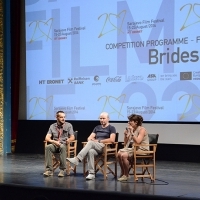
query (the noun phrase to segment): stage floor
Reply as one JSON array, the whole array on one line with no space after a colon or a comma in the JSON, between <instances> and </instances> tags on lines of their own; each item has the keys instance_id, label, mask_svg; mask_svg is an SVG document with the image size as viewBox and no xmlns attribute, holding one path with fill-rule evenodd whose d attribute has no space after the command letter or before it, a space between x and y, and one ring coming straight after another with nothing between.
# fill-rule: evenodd
<instances>
[{"instance_id":1,"label":"stage floor","mask_svg":"<svg viewBox=\"0 0 200 200\"><path fill-rule=\"evenodd\" d=\"M144 183L140 180L134 183L133 176L126 182L120 182L113 178L112 174L108 174L108 179L104 181L102 173L98 172L95 180L86 181L82 173L82 164L80 163L77 167L77 173L75 176L73 173L60 179L57 175L59 171L58 168L52 177L43 177L44 167L44 155L37 155L12 154L5 156L0 156L0 185L9 185L25 186L47 188L66 189L77 190L94 191L111 192L127 194L152 195L156 196L171 197L196 199L200 199L200 163L190 163L162 161L156 161L156 181L153 183L147 178ZM121 172L119 168L117 172Z\"/></svg>"}]
</instances>

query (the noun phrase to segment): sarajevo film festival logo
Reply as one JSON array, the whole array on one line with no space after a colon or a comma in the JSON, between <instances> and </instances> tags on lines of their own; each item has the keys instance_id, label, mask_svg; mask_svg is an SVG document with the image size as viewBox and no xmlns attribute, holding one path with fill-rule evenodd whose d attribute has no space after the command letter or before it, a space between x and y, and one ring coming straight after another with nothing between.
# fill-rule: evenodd
<instances>
[{"instance_id":1,"label":"sarajevo film festival logo","mask_svg":"<svg viewBox=\"0 0 200 200\"><path fill-rule=\"evenodd\" d=\"M180 72L180 80L192 80L192 72Z\"/></svg>"}]
</instances>

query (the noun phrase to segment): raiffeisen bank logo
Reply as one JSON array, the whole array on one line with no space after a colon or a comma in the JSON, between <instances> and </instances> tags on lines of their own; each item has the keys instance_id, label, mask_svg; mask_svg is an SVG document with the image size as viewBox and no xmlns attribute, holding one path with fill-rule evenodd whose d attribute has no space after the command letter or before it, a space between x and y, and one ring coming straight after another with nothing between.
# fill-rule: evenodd
<instances>
[{"instance_id":1,"label":"raiffeisen bank logo","mask_svg":"<svg viewBox=\"0 0 200 200\"><path fill-rule=\"evenodd\" d=\"M68 78L68 84L73 84L73 78Z\"/></svg>"},{"instance_id":2,"label":"raiffeisen bank logo","mask_svg":"<svg viewBox=\"0 0 200 200\"><path fill-rule=\"evenodd\" d=\"M90 80L90 78L84 77L74 77L72 78L68 78L68 84L81 84L79 85L86 83L84 82Z\"/></svg>"},{"instance_id":3,"label":"raiffeisen bank logo","mask_svg":"<svg viewBox=\"0 0 200 200\"><path fill-rule=\"evenodd\" d=\"M99 82L100 78L98 75L95 75L93 79L94 79L95 82L91 84L93 85L91 86L101 86L101 83Z\"/></svg>"}]
</instances>

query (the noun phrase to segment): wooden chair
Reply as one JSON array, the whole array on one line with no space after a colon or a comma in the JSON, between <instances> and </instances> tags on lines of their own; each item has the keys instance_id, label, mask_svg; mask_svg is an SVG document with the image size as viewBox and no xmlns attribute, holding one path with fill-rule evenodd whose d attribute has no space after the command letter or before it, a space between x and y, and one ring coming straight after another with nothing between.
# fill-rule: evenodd
<instances>
[{"instance_id":1,"label":"wooden chair","mask_svg":"<svg viewBox=\"0 0 200 200\"><path fill-rule=\"evenodd\" d=\"M67 157L75 157L77 154L77 143L78 131L75 131L74 134L75 140L71 141L70 144L67 145L66 156ZM59 157L59 153L54 153L52 156L53 168L53 172L59 167L60 163ZM70 175L70 171L72 171L75 175L76 173L76 166L74 166L72 167L69 162L66 162L67 165L66 172L67 175ZM47 141L44 141L44 146L45 148L48 143Z\"/></svg>"},{"instance_id":2,"label":"wooden chair","mask_svg":"<svg viewBox=\"0 0 200 200\"><path fill-rule=\"evenodd\" d=\"M149 138L149 145L138 145L134 144L133 157L131 164L130 171L131 169L133 170L134 178L135 181L138 181L138 178L142 178L142 180L145 178L150 178L152 182L155 181L155 168L156 166L155 161L156 161L155 157L158 139L159 135L157 134L148 134ZM139 146L149 146L149 151L136 151L136 147L138 147ZM143 169L142 170L139 174L137 170L139 168ZM151 172L150 173L150 168L152 168ZM131 174L130 172L129 174Z\"/></svg>"},{"instance_id":3,"label":"wooden chair","mask_svg":"<svg viewBox=\"0 0 200 200\"><path fill-rule=\"evenodd\" d=\"M107 179L107 175L111 173L116 179L117 175L117 160L118 142L118 137L119 133L116 133L115 143L104 143L105 145L103 149L103 152L97 156L96 155L95 162L95 174L99 171L103 174L104 178L104 180ZM83 173L85 177L87 176L88 172L88 170L86 170L87 160L87 158L84 158L83 161ZM82 142L83 146L84 147L87 143L88 142ZM111 164L114 165L114 171L110 166Z\"/></svg>"}]
</instances>

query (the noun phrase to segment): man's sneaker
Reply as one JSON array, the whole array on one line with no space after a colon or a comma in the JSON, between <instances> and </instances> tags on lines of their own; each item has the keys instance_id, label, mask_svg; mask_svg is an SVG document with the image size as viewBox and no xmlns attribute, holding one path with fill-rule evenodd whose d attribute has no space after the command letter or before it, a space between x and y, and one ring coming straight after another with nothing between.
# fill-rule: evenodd
<instances>
[{"instance_id":1,"label":"man's sneaker","mask_svg":"<svg viewBox=\"0 0 200 200\"><path fill-rule=\"evenodd\" d=\"M86 178L86 180L90 180L95 179L95 175L93 174L89 174Z\"/></svg>"},{"instance_id":2,"label":"man's sneaker","mask_svg":"<svg viewBox=\"0 0 200 200\"><path fill-rule=\"evenodd\" d=\"M49 170L46 171L42 174L45 176L52 176L53 174L53 172Z\"/></svg>"},{"instance_id":3,"label":"man's sneaker","mask_svg":"<svg viewBox=\"0 0 200 200\"><path fill-rule=\"evenodd\" d=\"M74 157L75 158L66 158L66 160L73 164L77 166L79 163L78 159Z\"/></svg>"},{"instance_id":4,"label":"man's sneaker","mask_svg":"<svg viewBox=\"0 0 200 200\"><path fill-rule=\"evenodd\" d=\"M64 170L60 170L59 175L58 173L58 177L64 177Z\"/></svg>"}]
</instances>

